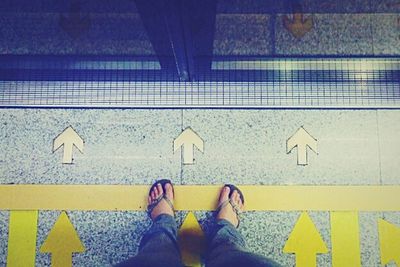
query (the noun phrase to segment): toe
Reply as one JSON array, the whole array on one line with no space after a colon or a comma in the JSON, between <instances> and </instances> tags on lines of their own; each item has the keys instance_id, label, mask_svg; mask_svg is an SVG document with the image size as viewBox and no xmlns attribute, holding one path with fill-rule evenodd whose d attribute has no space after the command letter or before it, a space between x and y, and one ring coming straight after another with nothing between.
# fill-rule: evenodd
<instances>
[{"instance_id":1,"label":"toe","mask_svg":"<svg viewBox=\"0 0 400 267\"><path fill-rule=\"evenodd\" d=\"M235 205L241 210L243 209L243 204L241 200L240 194L237 190L233 190L235 191L233 192L231 198Z\"/></svg>"},{"instance_id":2,"label":"toe","mask_svg":"<svg viewBox=\"0 0 400 267\"><path fill-rule=\"evenodd\" d=\"M237 192L236 197L236 203L239 204L241 203L240 195L239 192Z\"/></svg>"},{"instance_id":3,"label":"toe","mask_svg":"<svg viewBox=\"0 0 400 267\"><path fill-rule=\"evenodd\" d=\"M230 188L226 186L224 186L222 190L220 195L219 202L221 203L227 200L228 200L230 191Z\"/></svg>"},{"instance_id":4,"label":"toe","mask_svg":"<svg viewBox=\"0 0 400 267\"><path fill-rule=\"evenodd\" d=\"M156 187L158 195L157 193L157 197L158 197L164 193L164 191L161 184L159 182Z\"/></svg>"},{"instance_id":5,"label":"toe","mask_svg":"<svg viewBox=\"0 0 400 267\"><path fill-rule=\"evenodd\" d=\"M174 198L173 192L173 188L171 184L170 183L166 183L168 184L165 184L165 191L166 191L165 193L168 199L173 200Z\"/></svg>"},{"instance_id":6,"label":"toe","mask_svg":"<svg viewBox=\"0 0 400 267\"><path fill-rule=\"evenodd\" d=\"M236 203L237 202L237 198L238 194L237 190L235 189L231 195L231 199Z\"/></svg>"}]
</instances>

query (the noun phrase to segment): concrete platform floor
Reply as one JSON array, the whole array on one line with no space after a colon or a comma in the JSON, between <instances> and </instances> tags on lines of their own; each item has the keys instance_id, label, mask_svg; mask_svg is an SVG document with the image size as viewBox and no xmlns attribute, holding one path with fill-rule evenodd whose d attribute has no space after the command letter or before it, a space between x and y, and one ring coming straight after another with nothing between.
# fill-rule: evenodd
<instances>
[{"instance_id":1,"label":"concrete platform floor","mask_svg":"<svg viewBox=\"0 0 400 267\"><path fill-rule=\"evenodd\" d=\"M166 110L148 110L20 109L1 109L0 114L0 184L150 184L158 178L169 178L176 184L220 184L227 183L261 185L400 185L400 154L398 133L400 129L400 111L394 110ZM97 212L69 211L69 216L87 249L85 253L73 255L74 266L109 266L136 254L139 239L151 223L144 212ZM245 237L250 250L270 257L285 266L294 266L296 257L292 254L283 254L282 249L301 212L245 212L240 230ZM359 217L362 266L380 266L380 256L377 221L380 217L400 227L400 212L360 212ZM195 149L195 161L193 165L182 165L180 152L173 154L171 142L187 127L191 127L204 141L204 154ZM70 124L85 141L83 155L75 149L73 153L74 164L61 164L62 150L52 151L53 139ZM308 150L308 165L302 166L297 164L297 149L286 154L286 141L302 126L317 140L318 154ZM39 253L39 249L60 212L54 211L40 211L37 247L36 266L50 266L50 255ZM329 250L331 245L329 212L309 212ZM0 266L6 265L9 211L0 211ZM331 253L318 255L318 266L331 266ZM211 212L195 212L197 218L206 229L205 221L211 216ZM180 225L187 212L178 212L177 219Z\"/></svg>"}]
</instances>

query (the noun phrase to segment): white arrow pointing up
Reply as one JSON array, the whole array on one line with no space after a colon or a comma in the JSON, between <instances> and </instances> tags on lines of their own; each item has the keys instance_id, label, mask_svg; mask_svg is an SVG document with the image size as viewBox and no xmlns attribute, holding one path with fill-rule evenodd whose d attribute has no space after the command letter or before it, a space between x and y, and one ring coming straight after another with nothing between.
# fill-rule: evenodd
<instances>
[{"instance_id":1,"label":"white arrow pointing up","mask_svg":"<svg viewBox=\"0 0 400 267\"><path fill-rule=\"evenodd\" d=\"M83 148L84 142L83 140L76 132L71 126L69 126L60 134L54 139L53 146L53 152L54 152L59 148L62 146L64 147L64 151L62 163L67 164L72 164L72 158L73 160L72 153L74 144L76 148L82 153L83 153Z\"/></svg>"},{"instance_id":2,"label":"white arrow pointing up","mask_svg":"<svg viewBox=\"0 0 400 267\"><path fill-rule=\"evenodd\" d=\"M308 163L307 152L307 146L316 153L318 154L317 149L317 140L310 135L303 127L300 127L294 135L287 140L287 153L290 153L293 148L297 146L297 164L300 165L307 165Z\"/></svg>"},{"instance_id":3,"label":"white arrow pointing up","mask_svg":"<svg viewBox=\"0 0 400 267\"><path fill-rule=\"evenodd\" d=\"M183 164L193 164L194 160L194 146L196 146L202 153L204 150L204 141L200 138L198 134L193 131L190 127L188 127L175 139L173 143L173 147L174 153L182 146L183 146Z\"/></svg>"}]
</instances>

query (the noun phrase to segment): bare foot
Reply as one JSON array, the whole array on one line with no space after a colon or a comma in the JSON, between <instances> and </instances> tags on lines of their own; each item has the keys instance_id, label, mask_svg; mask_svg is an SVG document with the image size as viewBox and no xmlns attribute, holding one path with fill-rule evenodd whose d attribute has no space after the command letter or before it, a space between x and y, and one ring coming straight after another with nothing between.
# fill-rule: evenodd
<instances>
[{"instance_id":1,"label":"bare foot","mask_svg":"<svg viewBox=\"0 0 400 267\"><path fill-rule=\"evenodd\" d=\"M152 221L153 220L158 216L162 214L167 214L173 216L174 216L174 212L172 208L170 206L165 199L162 199L154 208L151 214ZM156 202L157 198L164 193L164 191L162 185L158 183L153 189L150 194L148 198L148 203L149 205ZM173 205L174 197L172 185L169 183L164 186L166 191L165 194L166 196L171 202Z\"/></svg>"},{"instance_id":2,"label":"bare foot","mask_svg":"<svg viewBox=\"0 0 400 267\"><path fill-rule=\"evenodd\" d=\"M228 204L221 208L217 215L217 220L225 219L231 223L236 227L237 227L239 222L238 219L237 215L234 210L231 204L229 202ZM221 191L218 203L218 206L229 199L230 189L230 188L225 186ZM240 211L244 210L243 209L243 204L240 197L239 193L235 190L234 190L231 196L231 198L235 204L236 204Z\"/></svg>"}]
</instances>

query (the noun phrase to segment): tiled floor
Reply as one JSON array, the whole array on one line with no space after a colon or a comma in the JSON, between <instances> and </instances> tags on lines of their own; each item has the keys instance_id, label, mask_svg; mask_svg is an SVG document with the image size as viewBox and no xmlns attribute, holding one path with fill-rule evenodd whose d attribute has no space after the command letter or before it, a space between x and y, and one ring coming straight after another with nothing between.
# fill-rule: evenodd
<instances>
[{"instance_id":1,"label":"tiled floor","mask_svg":"<svg viewBox=\"0 0 400 267\"><path fill-rule=\"evenodd\" d=\"M159 177L170 178L176 184L219 184L230 182L238 184L293 185L400 185L400 138L400 110L175 110L162 109L156 110L0 109L0 184L149 184ZM282 14L249 14L245 16L234 12L218 14L214 45L214 55L400 55L400 4L391 0L324 1L304 0L304 17L313 16L313 29L300 39L296 39L283 27ZM36 13L38 7L32 6L30 11L19 16L1 13L0 27L0 54L134 54L153 55L153 51L138 14L115 15L125 10L134 10L133 1L128 1L108 17L103 11L112 8L104 1L97 1L92 19L93 27L78 40L72 40L58 26L58 10L51 10L43 16ZM85 253L73 256L74 266L109 266L136 254L139 239L151 223L144 212L73 212L68 213L87 249ZM283 211L275 212L245 212L240 230L245 237L250 250L272 258L285 266L294 266L295 256L282 253L282 249L300 213ZM376 219L381 218L400 226L400 212L361 212L359 216L362 266L379 266L380 256ZM206 142L204 154L195 149L195 165L182 165L180 153L172 154L172 141L188 125ZM51 152L53 139L70 124L85 141L84 153L74 152L74 165L61 165L62 151ZM296 150L286 154L286 142L302 125L318 142L318 154L308 151L308 166L298 166L296 162ZM36 266L50 266L50 256L39 253L39 249L60 212L52 211L40 211ZM329 212L309 212L329 250L331 250ZM6 265L9 211L0 211L0 266ZM331 253L318 256L318 266L331 266ZM196 212L197 218L207 231L206 221L212 216L210 212ZM328 6L331 12L323 14L314 11ZM177 219L180 224L187 212L177 212ZM361 11L354 15L354 7L365 2ZM112 16L113 28L107 23Z\"/></svg>"},{"instance_id":2,"label":"tiled floor","mask_svg":"<svg viewBox=\"0 0 400 267\"><path fill-rule=\"evenodd\" d=\"M169 177L177 184L221 184L227 182L239 184L272 184L343 185L362 184L366 185L389 184L400 184L395 174L400 173L399 154L396 136L400 119L400 111L306 110L117 110L75 110L7 109L0 112L2 125L0 133L0 147L3 152L0 159L0 183L67 184L148 184L160 177ZM68 212L71 219L87 249L86 253L74 256L75 265L108 266L135 254L140 237L150 224L145 212L77 212ZM249 249L275 259L285 266L293 266L295 259L294 255L283 254L282 249L300 213L282 212L249 212L244 214L240 230L246 238ZM360 235L363 266L377 266L379 261L379 247L377 243L377 219L382 217L381 213L363 212L360 216ZM68 125L73 126L85 141L84 154L74 151L75 165L61 165L61 151L52 153L52 140ZM172 140L187 126L192 127L205 142L204 154L195 150L195 165L181 165L180 153L172 154ZM296 151L286 154L286 141L301 125L318 141L318 154L309 151L309 165L297 166ZM39 216L38 249L60 212L42 211ZM310 215L330 249L329 212L311 212ZM0 235L0 266L5 262L8 212L1 212ZM37 266L47 266L50 259L49 255L37 254ZM318 256L319 266L328 266L331 260L330 253ZM385 220L399 224L398 213L385 213ZM212 214L208 212L196 212L201 223ZM186 212L179 212L177 220L181 222Z\"/></svg>"}]
</instances>

